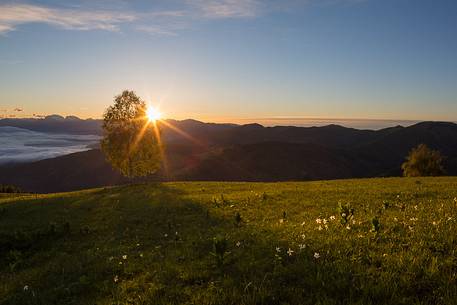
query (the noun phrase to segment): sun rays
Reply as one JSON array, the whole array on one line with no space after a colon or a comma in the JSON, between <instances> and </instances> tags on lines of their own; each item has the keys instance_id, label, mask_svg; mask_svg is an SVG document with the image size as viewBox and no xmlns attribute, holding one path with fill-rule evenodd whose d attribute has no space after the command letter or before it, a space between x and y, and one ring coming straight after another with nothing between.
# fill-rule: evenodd
<instances>
[{"instance_id":1,"label":"sun rays","mask_svg":"<svg viewBox=\"0 0 457 305\"><path fill-rule=\"evenodd\" d=\"M146 110L146 114L149 121L150 122L155 122L161 119L162 117L162 115L160 111L156 108L150 105L149 105Z\"/></svg>"},{"instance_id":2,"label":"sun rays","mask_svg":"<svg viewBox=\"0 0 457 305\"><path fill-rule=\"evenodd\" d=\"M130 153L133 153L141 143L142 139L145 137L154 137L158 145L157 145L162 162L162 171L166 179L170 178L169 168L165 150L163 135L163 131L165 131L165 137L168 132L175 133L184 138L199 146L204 146L203 143L178 127L173 124L173 120L166 120L158 107L155 107L149 104L144 111L144 116L136 118L137 123L141 124L135 137L130 147Z\"/></svg>"}]
</instances>

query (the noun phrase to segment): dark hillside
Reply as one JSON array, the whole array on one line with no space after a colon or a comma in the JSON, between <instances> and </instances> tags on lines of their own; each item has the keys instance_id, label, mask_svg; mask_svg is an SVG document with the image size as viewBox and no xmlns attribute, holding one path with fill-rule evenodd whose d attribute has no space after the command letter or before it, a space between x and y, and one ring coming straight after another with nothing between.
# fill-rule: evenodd
<instances>
[{"instance_id":1,"label":"dark hillside","mask_svg":"<svg viewBox=\"0 0 457 305\"><path fill-rule=\"evenodd\" d=\"M329 147L350 147L358 143L368 141L375 138L377 131L367 130L360 130L334 125L330 125L322 127L301 127L287 126L265 127L258 124L250 124L232 128L222 133L218 139L218 143L223 145L232 144L250 144L262 142L270 142L274 141L278 142L299 143L311 143Z\"/></svg>"},{"instance_id":2,"label":"dark hillside","mask_svg":"<svg viewBox=\"0 0 457 305\"><path fill-rule=\"evenodd\" d=\"M312 180L368 177L401 176L400 167L409 151L414 147L422 143L440 151L447 157L445 167L450 175L457 175L457 125L452 123L434 122L424 122L408 127L399 126L376 131L352 129L334 125L309 128L278 126L280 127L266 127L256 124L252 124L240 126L228 124L209 124L193 120L175 121L168 120L181 131L165 127L162 134L166 143L166 158L161 171L147 180L176 181L182 180L267 181ZM17 185L25 191L42 192L49 192L75 190L84 188L124 183L128 181L112 170L98 150L94 150L31 163L6 166L0 167L0 183Z\"/></svg>"},{"instance_id":3,"label":"dark hillside","mask_svg":"<svg viewBox=\"0 0 457 305\"><path fill-rule=\"evenodd\" d=\"M213 153L199 164L186 175L186 179L193 180L216 180L239 181L279 181L302 180L337 179L355 177L365 177L375 174L368 163L349 152L341 149L327 148L320 145L277 142L263 142L263 143L232 146Z\"/></svg>"},{"instance_id":4,"label":"dark hillside","mask_svg":"<svg viewBox=\"0 0 457 305\"><path fill-rule=\"evenodd\" d=\"M404 161L405 157L411 149L419 144L423 143L434 149L439 150L443 155L447 156L447 165L448 173L453 175L457 174L457 169L455 166L455 159L457 156L457 124L444 122L424 122L409 127L396 129L392 132L386 133L371 142L361 144L356 149L361 155L374 162L379 163L381 167L385 168L387 173L396 171L399 172L399 165ZM384 132L380 130L378 133Z\"/></svg>"}]
</instances>

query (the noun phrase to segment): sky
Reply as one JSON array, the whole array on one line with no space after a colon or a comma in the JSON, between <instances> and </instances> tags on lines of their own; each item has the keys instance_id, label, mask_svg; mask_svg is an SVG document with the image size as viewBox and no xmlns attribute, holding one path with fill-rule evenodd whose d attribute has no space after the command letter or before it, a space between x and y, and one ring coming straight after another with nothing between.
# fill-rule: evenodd
<instances>
[{"instance_id":1,"label":"sky","mask_svg":"<svg viewBox=\"0 0 457 305\"><path fill-rule=\"evenodd\" d=\"M100 118L115 96L125 89L133 90L145 100L155 106L167 117L176 119L193 118L208 121L234 121L247 118L274 119L322 118L457 121L457 1L453 0L161 0L153 1L94 0L64 1L59 0L21 1L0 0L0 116L39 116L51 114L74 115L84 118Z\"/></svg>"}]
</instances>

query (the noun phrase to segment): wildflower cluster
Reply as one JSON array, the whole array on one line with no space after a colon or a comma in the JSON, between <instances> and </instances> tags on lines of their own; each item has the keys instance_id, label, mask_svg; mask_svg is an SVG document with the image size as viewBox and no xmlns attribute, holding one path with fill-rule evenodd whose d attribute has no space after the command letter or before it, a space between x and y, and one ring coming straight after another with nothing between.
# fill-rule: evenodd
<instances>
[{"instance_id":1,"label":"wildflower cluster","mask_svg":"<svg viewBox=\"0 0 457 305\"><path fill-rule=\"evenodd\" d=\"M318 225L317 230L322 231L320 230L324 230L322 229L328 230L330 222L335 220L337 218L333 215L328 218L328 219L319 217L315 220Z\"/></svg>"}]
</instances>

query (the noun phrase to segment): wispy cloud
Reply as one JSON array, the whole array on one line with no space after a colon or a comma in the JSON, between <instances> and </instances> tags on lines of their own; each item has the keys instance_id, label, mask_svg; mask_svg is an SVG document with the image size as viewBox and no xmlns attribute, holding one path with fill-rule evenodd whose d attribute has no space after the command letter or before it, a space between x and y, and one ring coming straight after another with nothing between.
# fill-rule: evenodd
<instances>
[{"instance_id":1,"label":"wispy cloud","mask_svg":"<svg viewBox=\"0 0 457 305\"><path fill-rule=\"evenodd\" d=\"M3 33L4 33L14 30L14 27L12 25L4 24L0 24L0 34Z\"/></svg>"},{"instance_id":2,"label":"wispy cloud","mask_svg":"<svg viewBox=\"0 0 457 305\"><path fill-rule=\"evenodd\" d=\"M167 29L162 26L150 25L140 25L135 28L135 29L139 31L143 32L156 36L176 36L177 34L177 32L171 29Z\"/></svg>"},{"instance_id":3,"label":"wispy cloud","mask_svg":"<svg viewBox=\"0 0 457 305\"><path fill-rule=\"evenodd\" d=\"M257 16L260 12L261 3L256 0L189 0L189 3L194 6L199 10L200 10L204 17L213 18L234 18L253 17Z\"/></svg>"},{"instance_id":4,"label":"wispy cloud","mask_svg":"<svg viewBox=\"0 0 457 305\"><path fill-rule=\"evenodd\" d=\"M118 31L120 23L131 22L137 19L136 14L114 11L88 11L80 9L74 9L52 8L27 4L5 4L0 6L0 33L5 33L16 29L18 25L29 23L44 23L53 25L64 29L81 30L92 30L96 29L101 30Z\"/></svg>"},{"instance_id":5,"label":"wispy cloud","mask_svg":"<svg viewBox=\"0 0 457 305\"><path fill-rule=\"evenodd\" d=\"M133 29L153 35L160 36L174 36L179 32L190 27L197 21L243 18L254 18L276 10L283 10L287 7L294 7L318 3L322 4L353 3L363 2L369 0L283 0L279 1L273 0L180 0L175 2L177 10L169 10L135 11L130 10L127 2L122 1L119 5L111 6L107 4L114 0L107 0L103 6L89 7L82 5L78 5L63 7L54 7L20 3L0 4L0 35L16 30L20 25L34 23L42 23L68 30L93 30L120 31L122 25L131 24ZM107 10L103 7L112 7Z\"/></svg>"}]
</instances>

